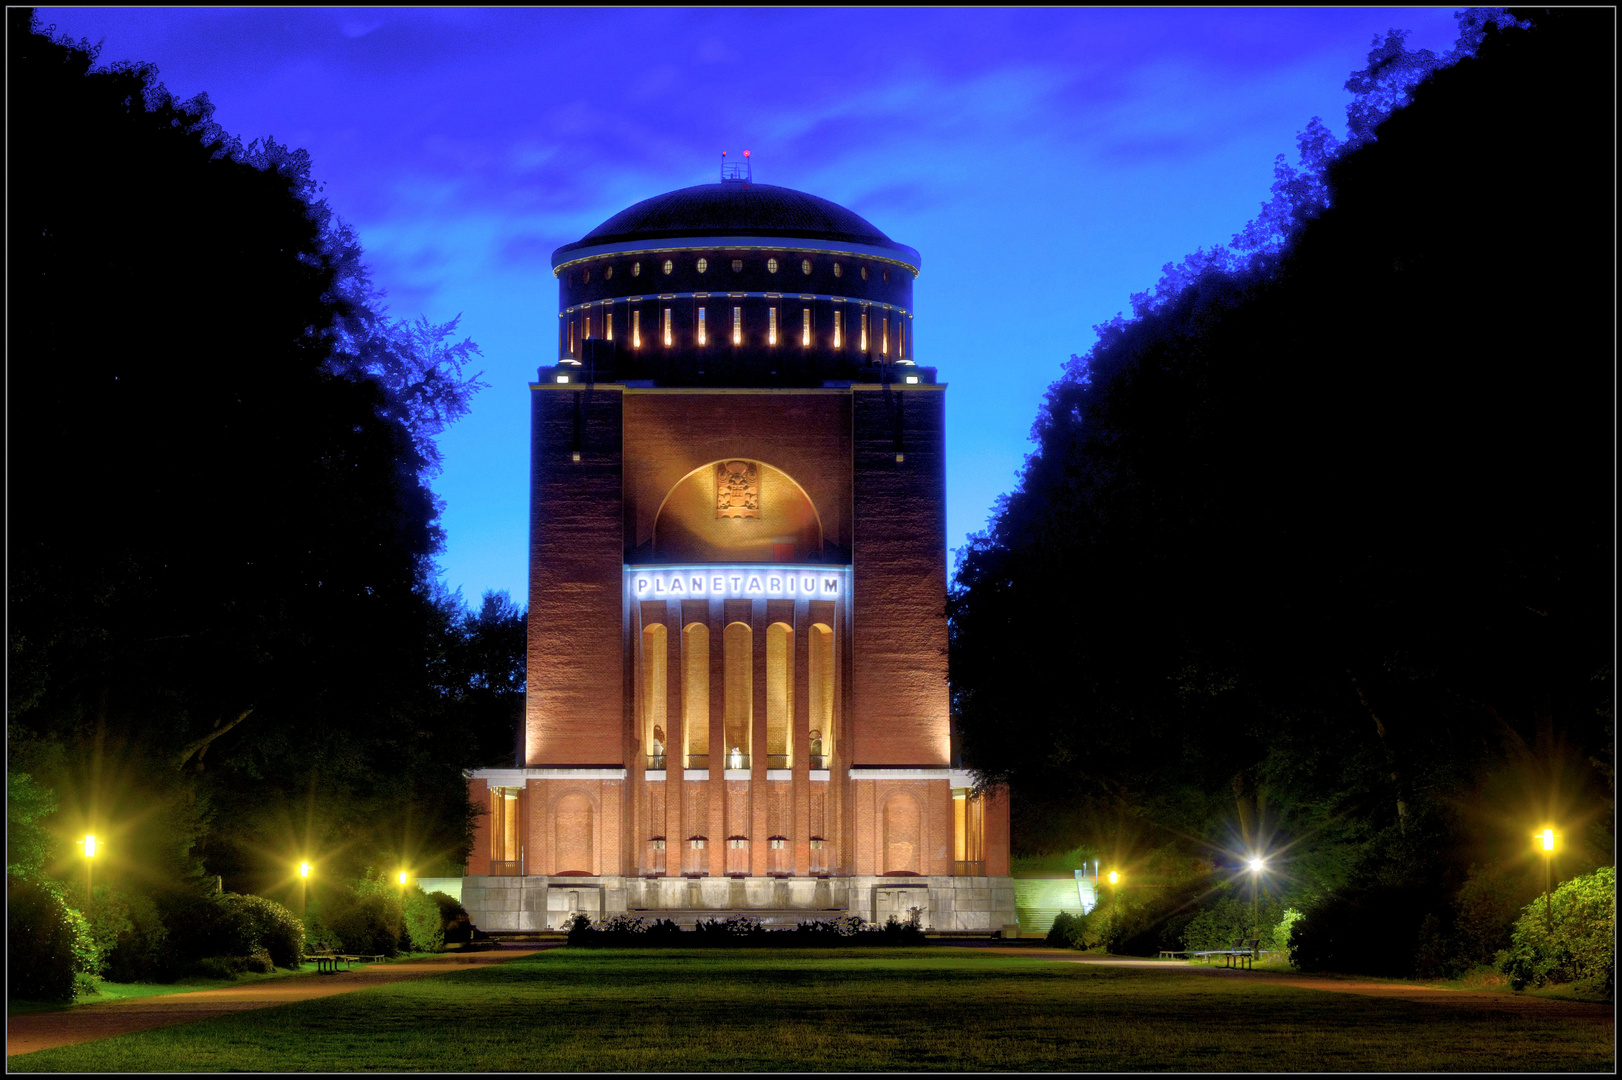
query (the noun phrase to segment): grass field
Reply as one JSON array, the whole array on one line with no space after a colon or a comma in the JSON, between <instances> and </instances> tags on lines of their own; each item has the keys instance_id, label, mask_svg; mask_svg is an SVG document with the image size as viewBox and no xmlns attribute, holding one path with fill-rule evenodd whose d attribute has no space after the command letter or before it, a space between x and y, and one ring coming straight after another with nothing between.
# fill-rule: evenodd
<instances>
[{"instance_id":1,"label":"grass field","mask_svg":"<svg viewBox=\"0 0 1622 1080\"><path fill-rule=\"evenodd\" d=\"M244 986L259 982L315 973L318 966L312 961L307 961L295 969L278 969L270 973L242 973L231 979L184 978L168 983L119 983L100 980L98 993L82 996L72 1003L7 1000L7 1016L15 1016L64 1011L91 1005L143 998ZM410 953L396 958L402 960L435 955L427 953Z\"/></svg>"},{"instance_id":2,"label":"grass field","mask_svg":"<svg viewBox=\"0 0 1622 1080\"><path fill-rule=\"evenodd\" d=\"M1523 1009L1437 1005L1309 990L1197 972L1082 966L954 949L881 950L758 950L681 952L559 949L504 964L9 1058L9 1071L264 1071L1173 1070L1252 1071L1477 1070L1610 1070L1614 1027L1608 1016L1531 1016Z\"/></svg>"}]
</instances>

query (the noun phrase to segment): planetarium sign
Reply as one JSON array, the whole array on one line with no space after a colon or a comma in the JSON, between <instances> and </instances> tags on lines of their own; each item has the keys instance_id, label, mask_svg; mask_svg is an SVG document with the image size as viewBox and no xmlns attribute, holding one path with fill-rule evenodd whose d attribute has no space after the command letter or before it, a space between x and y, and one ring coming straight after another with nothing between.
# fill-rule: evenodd
<instances>
[{"instance_id":1,"label":"planetarium sign","mask_svg":"<svg viewBox=\"0 0 1622 1080\"><path fill-rule=\"evenodd\" d=\"M811 570L804 567L748 565L714 565L653 570L627 569L626 576L629 593L635 599L701 598L706 599L769 598L838 600L843 594L845 571Z\"/></svg>"}]
</instances>

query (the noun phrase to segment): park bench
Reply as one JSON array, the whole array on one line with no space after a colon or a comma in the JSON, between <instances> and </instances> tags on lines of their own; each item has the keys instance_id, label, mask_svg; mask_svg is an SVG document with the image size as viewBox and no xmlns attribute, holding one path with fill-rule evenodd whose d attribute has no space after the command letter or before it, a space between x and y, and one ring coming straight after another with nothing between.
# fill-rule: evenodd
<instances>
[{"instance_id":1,"label":"park bench","mask_svg":"<svg viewBox=\"0 0 1622 1080\"><path fill-rule=\"evenodd\" d=\"M1251 967L1254 959L1260 955L1259 938L1242 939L1236 939L1231 948L1225 949L1196 951L1188 954L1192 957L1206 959L1216 956L1224 957L1226 967L1237 967L1242 965L1247 968Z\"/></svg>"},{"instance_id":2,"label":"park bench","mask_svg":"<svg viewBox=\"0 0 1622 1080\"><path fill-rule=\"evenodd\" d=\"M1164 949L1159 951L1159 958L1170 958L1174 959L1184 957L1188 955L1187 950L1180 950Z\"/></svg>"},{"instance_id":3,"label":"park bench","mask_svg":"<svg viewBox=\"0 0 1622 1080\"><path fill-rule=\"evenodd\" d=\"M306 958L316 962L318 973L336 973L338 963L342 962L347 970L351 964L364 960L361 956L335 953L319 953L317 954L309 954Z\"/></svg>"}]
</instances>

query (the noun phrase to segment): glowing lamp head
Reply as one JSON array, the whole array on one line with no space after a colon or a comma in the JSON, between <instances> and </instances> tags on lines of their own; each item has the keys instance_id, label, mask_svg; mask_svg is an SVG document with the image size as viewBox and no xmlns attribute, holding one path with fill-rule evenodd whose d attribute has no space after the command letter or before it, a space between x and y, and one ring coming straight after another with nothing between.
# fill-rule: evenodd
<instances>
[{"instance_id":1,"label":"glowing lamp head","mask_svg":"<svg viewBox=\"0 0 1622 1080\"><path fill-rule=\"evenodd\" d=\"M408 872L404 870L398 871L398 880L399 884L404 885L408 883Z\"/></svg>"},{"instance_id":2,"label":"glowing lamp head","mask_svg":"<svg viewBox=\"0 0 1622 1080\"><path fill-rule=\"evenodd\" d=\"M83 839L82 844L85 857L90 858L95 856L97 852L97 838L92 834L87 834Z\"/></svg>"},{"instance_id":3,"label":"glowing lamp head","mask_svg":"<svg viewBox=\"0 0 1622 1080\"><path fill-rule=\"evenodd\" d=\"M1553 851L1555 844L1555 835L1552 829L1544 829L1539 835L1543 851Z\"/></svg>"},{"instance_id":4,"label":"glowing lamp head","mask_svg":"<svg viewBox=\"0 0 1622 1080\"><path fill-rule=\"evenodd\" d=\"M1117 884L1119 879L1119 874L1112 870L1108 875L1109 882L1113 885Z\"/></svg>"},{"instance_id":5,"label":"glowing lamp head","mask_svg":"<svg viewBox=\"0 0 1622 1080\"><path fill-rule=\"evenodd\" d=\"M310 876L311 866L307 861L301 861L299 865L299 876L302 878L307 878Z\"/></svg>"},{"instance_id":6,"label":"glowing lamp head","mask_svg":"<svg viewBox=\"0 0 1622 1080\"><path fill-rule=\"evenodd\" d=\"M1248 863L1249 867L1252 872L1259 872L1264 869L1264 859L1259 858L1251 858Z\"/></svg>"}]
</instances>

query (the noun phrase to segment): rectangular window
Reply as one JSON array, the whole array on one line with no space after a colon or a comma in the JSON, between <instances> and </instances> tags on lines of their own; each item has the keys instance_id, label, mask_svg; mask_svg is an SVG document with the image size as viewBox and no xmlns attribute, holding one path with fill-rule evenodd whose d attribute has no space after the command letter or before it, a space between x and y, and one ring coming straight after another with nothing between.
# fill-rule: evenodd
<instances>
[{"instance_id":1,"label":"rectangular window","mask_svg":"<svg viewBox=\"0 0 1622 1080\"><path fill-rule=\"evenodd\" d=\"M802 311L802 347L809 347L811 343L811 310L805 307Z\"/></svg>"},{"instance_id":2,"label":"rectangular window","mask_svg":"<svg viewBox=\"0 0 1622 1080\"><path fill-rule=\"evenodd\" d=\"M888 317L884 315L881 325L881 353L887 356L888 352Z\"/></svg>"},{"instance_id":3,"label":"rectangular window","mask_svg":"<svg viewBox=\"0 0 1622 1080\"><path fill-rule=\"evenodd\" d=\"M898 316L898 360L902 360L906 359L906 330L907 324L905 316Z\"/></svg>"},{"instance_id":4,"label":"rectangular window","mask_svg":"<svg viewBox=\"0 0 1622 1080\"><path fill-rule=\"evenodd\" d=\"M697 310L697 341L700 346L707 344L706 327L706 309L700 306Z\"/></svg>"},{"instance_id":5,"label":"rectangular window","mask_svg":"<svg viewBox=\"0 0 1622 1080\"><path fill-rule=\"evenodd\" d=\"M836 310L833 315L834 321L833 348L838 349L842 348L843 326L843 312Z\"/></svg>"},{"instance_id":6,"label":"rectangular window","mask_svg":"<svg viewBox=\"0 0 1622 1080\"><path fill-rule=\"evenodd\" d=\"M733 312L733 327L732 342L735 346L741 344L741 307L734 307Z\"/></svg>"},{"instance_id":7,"label":"rectangular window","mask_svg":"<svg viewBox=\"0 0 1622 1080\"><path fill-rule=\"evenodd\" d=\"M605 339L609 341L613 341L613 316L611 311L605 311L604 316L604 323Z\"/></svg>"},{"instance_id":8,"label":"rectangular window","mask_svg":"<svg viewBox=\"0 0 1622 1080\"><path fill-rule=\"evenodd\" d=\"M666 347L672 346L672 309L667 307L663 309L663 340Z\"/></svg>"},{"instance_id":9,"label":"rectangular window","mask_svg":"<svg viewBox=\"0 0 1622 1080\"><path fill-rule=\"evenodd\" d=\"M583 323L583 340L591 340L591 318L589 314L584 316Z\"/></svg>"},{"instance_id":10,"label":"rectangular window","mask_svg":"<svg viewBox=\"0 0 1622 1080\"><path fill-rule=\"evenodd\" d=\"M640 309L632 311L632 348L640 348Z\"/></svg>"},{"instance_id":11,"label":"rectangular window","mask_svg":"<svg viewBox=\"0 0 1622 1080\"><path fill-rule=\"evenodd\" d=\"M768 345L774 345L777 343L777 316L778 310L775 306L768 309L769 320L768 329Z\"/></svg>"},{"instance_id":12,"label":"rectangular window","mask_svg":"<svg viewBox=\"0 0 1622 1080\"><path fill-rule=\"evenodd\" d=\"M569 337L568 352L571 357L575 354L575 320L569 319Z\"/></svg>"},{"instance_id":13,"label":"rectangular window","mask_svg":"<svg viewBox=\"0 0 1622 1080\"><path fill-rule=\"evenodd\" d=\"M864 310L860 316L860 338L859 351L864 352L868 351L868 313Z\"/></svg>"}]
</instances>

